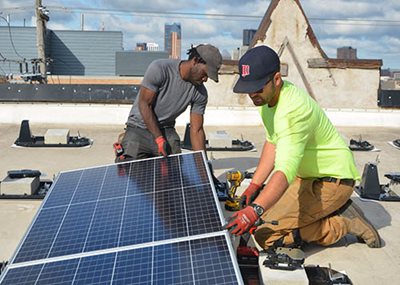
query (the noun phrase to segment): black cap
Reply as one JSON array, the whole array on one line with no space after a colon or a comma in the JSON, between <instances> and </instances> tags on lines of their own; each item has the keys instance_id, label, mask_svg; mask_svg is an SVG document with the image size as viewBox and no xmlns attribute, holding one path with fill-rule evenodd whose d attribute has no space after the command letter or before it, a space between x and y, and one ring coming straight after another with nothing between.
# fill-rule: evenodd
<instances>
[{"instance_id":1,"label":"black cap","mask_svg":"<svg viewBox=\"0 0 400 285\"><path fill-rule=\"evenodd\" d=\"M218 71L220 68L222 64L222 56L217 48L212 45L208 44L201 44L196 47L196 51L200 56L206 63L207 69L207 76L216 82L218 82Z\"/></svg>"},{"instance_id":2,"label":"black cap","mask_svg":"<svg viewBox=\"0 0 400 285\"><path fill-rule=\"evenodd\" d=\"M236 83L233 90L236 93L252 93L262 89L267 82L270 81L275 73L280 70L280 61L278 56L275 51L267 46L263 45L252 48L243 55L239 61L239 71L240 77Z\"/></svg>"}]
</instances>

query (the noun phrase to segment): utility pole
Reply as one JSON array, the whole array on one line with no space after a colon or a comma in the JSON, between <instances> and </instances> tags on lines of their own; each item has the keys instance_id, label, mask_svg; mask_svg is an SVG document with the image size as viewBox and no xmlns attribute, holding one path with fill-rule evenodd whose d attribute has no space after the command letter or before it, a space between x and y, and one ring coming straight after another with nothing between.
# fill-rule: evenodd
<instances>
[{"instance_id":1,"label":"utility pole","mask_svg":"<svg viewBox=\"0 0 400 285\"><path fill-rule=\"evenodd\" d=\"M40 62L39 67L40 65L40 71L42 78L44 82L47 82L47 68L46 64L45 43L45 39L46 23L49 19L48 13L42 5L42 0L34 0L36 1L35 5L36 23L37 46L38 48L38 57Z\"/></svg>"}]
</instances>

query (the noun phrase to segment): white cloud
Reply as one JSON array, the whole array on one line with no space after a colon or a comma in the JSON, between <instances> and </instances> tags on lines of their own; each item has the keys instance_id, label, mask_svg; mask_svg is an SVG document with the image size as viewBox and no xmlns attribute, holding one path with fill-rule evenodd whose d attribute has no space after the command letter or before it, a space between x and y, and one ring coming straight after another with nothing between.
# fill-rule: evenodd
<instances>
[{"instance_id":1,"label":"white cloud","mask_svg":"<svg viewBox=\"0 0 400 285\"><path fill-rule=\"evenodd\" d=\"M125 49L129 49L135 46L137 42L143 41L156 42L163 48L164 44L164 23L180 22L182 27L182 50L186 50L193 43L209 42L230 52L234 48L241 45L243 29L257 29L270 1L262 0L222 0L218 1L202 0L177 0L173 2L165 0L115 0L111 1L101 0L43 0L43 5L50 7L71 7L71 11L56 9L50 10L50 18L49 27L56 29L80 29L80 15L83 10L72 9L78 7L85 8L85 29L99 30L104 22L105 30L119 30L123 32ZM400 36L400 0L332 0L328 1L320 0L309 0L300 2L325 52L331 56L336 56L336 47L351 45L358 50L359 57L372 58L390 58L387 62L395 67L400 68L400 48L398 43ZM0 7L0 12L7 7L33 7L34 1L30 0L1 0ZM258 18L218 17L212 16L208 17L178 14L164 14L164 12L221 14L230 15L258 16ZM16 21L21 25L23 18L29 19L34 15L33 11L27 10L16 11L11 15L12 23ZM121 13L125 11L137 12L144 11L154 11L154 15L134 14ZM94 14L94 9L100 9L104 12ZM350 19L358 19L351 23ZM327 19L337 19L328 22Z\"/></svg>"}]
</instances>

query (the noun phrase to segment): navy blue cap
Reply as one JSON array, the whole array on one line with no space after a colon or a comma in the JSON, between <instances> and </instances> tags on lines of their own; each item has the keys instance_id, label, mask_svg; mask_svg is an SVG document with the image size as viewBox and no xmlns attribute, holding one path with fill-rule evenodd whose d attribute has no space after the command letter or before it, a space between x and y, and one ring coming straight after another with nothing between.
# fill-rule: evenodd
<instances>
[{"instance_id":1,"label":"navy blue cap","mask_svg":"<svg viewBox=\"0 0 400 285\"><path fill-rule=\"evenodd\" d=\"M267 46L263 45L252 48L243 55L239 61L239 71L240 77L236 83L233 89L234 93L252 93L257 91L263 88L266 83L271 80L276 72L280 70L280 61L278 56L276 52Z\"/></svg>"}]
</instances>

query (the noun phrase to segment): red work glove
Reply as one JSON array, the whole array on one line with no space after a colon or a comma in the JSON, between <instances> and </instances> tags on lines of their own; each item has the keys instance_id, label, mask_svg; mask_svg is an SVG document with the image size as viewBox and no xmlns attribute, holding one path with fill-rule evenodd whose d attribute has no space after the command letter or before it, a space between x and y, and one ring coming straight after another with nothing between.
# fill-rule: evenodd
<instances>
[{"instance_id":1,"label":"red work glove","mask_svg":"<svg viewBox=\"0 0 400 285\"><path fill-rule=\"evenodd\" d=\"M255 224L258 220L259 218L253 207L249 206L237 212L233 215L230 217L229 222L224 228L229 230L231 234L237 235L241 235L249 231Z\"/></svg>"},{"instance_id":2,"label":"red work glove","mask_svg":"<svg viewBox=\"0 0 400 285\"><path fill-rule=\"evenodd\" d=\"M160 136L155 139L155 143L157 144L158 150L159 155L161 155L165 157L167 157L170 152L169 150L169 146L167 142L163 136Z\"/></svg>"},{"instance_id":3,"label":"red work glove","mask_svg":"<svg viewBox=\"0 0 400 285\"><path fill-rule=\"evenodd\" d=\"M241 196L241 200L240 203L242 207L243 207L247 206L253 202L258 195L261 190L261 188L262 186L252 182L250 184Z\"/></svg>"}]
</instances>

